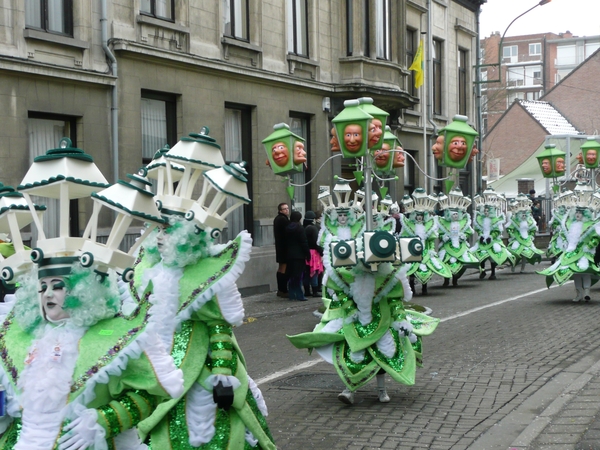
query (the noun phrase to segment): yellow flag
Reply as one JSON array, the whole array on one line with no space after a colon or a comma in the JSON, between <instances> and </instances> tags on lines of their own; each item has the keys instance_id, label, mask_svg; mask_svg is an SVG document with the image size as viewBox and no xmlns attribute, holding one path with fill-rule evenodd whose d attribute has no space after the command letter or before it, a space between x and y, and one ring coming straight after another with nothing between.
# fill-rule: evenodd
<instances>
[{"instance_id":1,"label":"yellow flag","mask_svg":"<svg viewBox=\"0 0 600 450\"><path fill-rule=\"evenodd\" d=\"M414 59L409 69L415 71L414 78L415 88L419 88L423 84L424 78L423 55L423 39L421 39Z\"/></svg>"}]
</instances>

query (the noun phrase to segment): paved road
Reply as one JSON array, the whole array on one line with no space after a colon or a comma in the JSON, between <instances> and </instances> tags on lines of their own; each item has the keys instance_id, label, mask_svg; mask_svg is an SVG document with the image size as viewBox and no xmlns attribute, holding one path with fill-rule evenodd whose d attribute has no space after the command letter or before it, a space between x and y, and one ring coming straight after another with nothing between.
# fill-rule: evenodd
<instances>
[{"instance_id":1,"label":"paved road","mask_svg":"<svg viewBox=\"0 0 600 450\"><path fill-rule=\"evenodd\" d=\"M279 449L490 449L546 449L559 450L600 448L600 423L598 419L600 384L600 290L592 288L592 302L581 304L572 303L573 284L547 289L543 278L529 266L523 275L500 269L497 280L480 280L474 271L460 280L460 286L443 288L439 282L430 285L428 296L416 295L412 301L429 307L441 322L435 333L424 340L424 367L418 370L416 384L409 387L388 380L388 392L393 400L387 404L378 403L375 381L357 392L355 405L345 406L336 397L343 387L333 368L317 356L294 348L284 336L310 330L318 320L313 313L321 301L293 302L276 297L273 293L246 298L247 323L235 331L248 363L249 372L261 387L269 409L268 421Z\"/></svg>"}]
</instances>

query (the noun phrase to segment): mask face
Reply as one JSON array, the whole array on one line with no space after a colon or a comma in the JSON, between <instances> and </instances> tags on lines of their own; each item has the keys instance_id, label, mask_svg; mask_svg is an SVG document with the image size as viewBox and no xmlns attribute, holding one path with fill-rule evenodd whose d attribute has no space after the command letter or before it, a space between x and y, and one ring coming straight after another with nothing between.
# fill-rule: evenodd
<instances>
[{"instance_id":1,"label":"mask face","mask_svg":"<svg viewBox=\"0 0 600 450\"><path fill-rule=\"evenodd\" d=\"M40 301L44 317L51 322L59 321L70 317L69 313L63 310L63 307L67 292L65 283L63 277L46 277L41 279L40 280Z\"/></svg>"}]
</instances>

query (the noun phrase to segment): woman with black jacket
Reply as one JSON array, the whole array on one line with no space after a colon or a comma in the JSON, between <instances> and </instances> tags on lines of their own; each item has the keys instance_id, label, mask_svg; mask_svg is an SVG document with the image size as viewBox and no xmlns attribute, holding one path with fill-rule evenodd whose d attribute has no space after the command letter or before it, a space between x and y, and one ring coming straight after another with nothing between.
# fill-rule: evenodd
<instances>
[{"instance_id":1,"label":"woman with black jacket","mask_svg":"<svg viewBox=\"0 0 600 450\"><path fill-rule=\"evenodd\" d=\"M305 270L306 262L310 260L310 252L304 227L299 223L303 215L298 211L292 211L290 218L290 224L286 227L287 250L287 269L286 273L289 279L288 290L290 300L307 301L302 290L302 283L303 275Z\"/></svg>"}]
</instances>

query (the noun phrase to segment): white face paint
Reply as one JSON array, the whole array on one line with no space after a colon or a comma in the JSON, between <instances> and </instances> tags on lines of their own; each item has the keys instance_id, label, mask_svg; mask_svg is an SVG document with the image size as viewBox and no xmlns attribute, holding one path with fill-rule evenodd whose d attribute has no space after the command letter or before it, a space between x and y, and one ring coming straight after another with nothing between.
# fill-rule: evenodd
<instances>
[{"instance_id":1,"label":"white face paint","mask_svg":"<svg viewBox=\"0 0 600 450\"><path fill-rule=\"evenodd\" d=\"M338 215L338 223L341 225L346 225L348 221L348 218L347 213L343 212L339 212Z\"/></svg>"},{"instance_id":2,"label":"white face paint","mask_svg":"<svg viewBox=\"0 0 600 450\"><path fill-rule=\"evenodd\" d=\"M162 257L163 253L163 249L167 238L166 231L166 227L164 226L159 226L158 229L157 244L158 250Z\"/></svg>"},{"instance_id":3,"label":"white face paint","mask_svg":"<svg viewBox=\"0 0 600 450\"><path fill-rule=\"evenodd\" d=\"M39 280L40 286L40 301L44 317L49 321L54 322L62 320L70 317L69 313L63 310L63 307L67 292L63 277L45 277Z\"/></svg>"}]
</instances>

